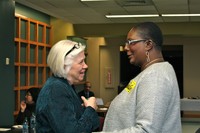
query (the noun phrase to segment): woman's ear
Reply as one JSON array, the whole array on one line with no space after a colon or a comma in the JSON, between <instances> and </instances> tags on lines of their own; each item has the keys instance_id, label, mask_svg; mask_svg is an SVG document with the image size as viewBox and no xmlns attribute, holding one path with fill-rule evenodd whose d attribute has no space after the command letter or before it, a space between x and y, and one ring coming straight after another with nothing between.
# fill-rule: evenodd
<instances>
[{"instance_id":1,"label":"woman's ear","mask_svg":"<svg viewBox=\"0 0 200 133\"><path fill-rule=\"evenodd\" d=\"M151 50L153 47L153 41L152 40L148 40L147 39L146 44L145 46L147 51Z\"/></svg>"}]
</instances>

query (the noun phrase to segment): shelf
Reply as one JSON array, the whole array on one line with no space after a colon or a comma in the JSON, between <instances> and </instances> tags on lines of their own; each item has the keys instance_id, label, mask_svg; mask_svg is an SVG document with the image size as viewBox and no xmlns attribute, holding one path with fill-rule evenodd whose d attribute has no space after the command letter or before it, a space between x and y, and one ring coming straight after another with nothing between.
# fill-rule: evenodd
<instances>
[{"instance_id":1,"label":"shelf","mask_svg":"<svg viewBox=\"0 0 200 133\"><path fill-rule=\"evenodd\" d=\"M52 29L51 25L35 20L15 15L15 39L14 37L15 43L15 64L14 62L15 68L15 85L14 89L15 93L15 108L14 115L18 115L17 114L20 109L20 103L23 99L25 95L26 90L32 87L36 87L41 88L45 82L46 80L51 74L50 70L46 62L47 58L47 52L48 54L51 48L51 41Z\"/></svg>"}]
</instances>

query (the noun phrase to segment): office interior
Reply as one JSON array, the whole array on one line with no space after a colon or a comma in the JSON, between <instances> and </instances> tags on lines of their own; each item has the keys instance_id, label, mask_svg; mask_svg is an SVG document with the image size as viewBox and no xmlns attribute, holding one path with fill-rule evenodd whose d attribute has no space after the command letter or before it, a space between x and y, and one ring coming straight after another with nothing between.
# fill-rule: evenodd
<instances>
[{"instance_id":1,"label":"office interior","mask_svg":"<svg viewBox=\"0 0 200 133\"><path fill-rule=\"evenodd\" d=\"M122 81L120 73L121 67L120 54L121 46L123 46L126 39L126 34L135 23L121 24L116 23L112 24L73 24L58 18L53 17L49 15L17 3L12 0L1 0L0 3L0 31L1 41L0 50L1 54L0 59L0 74L1 72L0 87L1 90L0 95L0 126L5 126L12 125L14 120L15 102L15 94L14 90L16 82L15 75L15 54L14 39L15 35L14 32L15 24L14 19L16 13L41 22L46 23L52 26L52 30L51 43L52 45L58 41L70 37L78 37L86 39L87 49L87 57L86 61L89 67L87 73L85 80L92 82L92 90L95 94L95 96L103 99L104 103L108 103L119 93L118 89L120 85L120 81ZM200 80L200 60L198 59L200 56L200 22L169 22L167 23L157 23L163 32L164 38L164 46L166 46L166 51L170 51L177 50L181 53L182 63L178 64L182 70L182 83L181 88L182 94L181 98L188 97L195 97L200 96L199 82ZM183 133L191 133L196 131L200 126L200 121L191 119L190 121L183 122ZM106 83L107 81L106 72L110 71L112 75L112 84L108 85ZM199 112L196 113L195 118L200 117ZM9 58L9 62L7 65L6 62ZM177 70L180 70L178 66Z\"/></svg>"}]
</instances>

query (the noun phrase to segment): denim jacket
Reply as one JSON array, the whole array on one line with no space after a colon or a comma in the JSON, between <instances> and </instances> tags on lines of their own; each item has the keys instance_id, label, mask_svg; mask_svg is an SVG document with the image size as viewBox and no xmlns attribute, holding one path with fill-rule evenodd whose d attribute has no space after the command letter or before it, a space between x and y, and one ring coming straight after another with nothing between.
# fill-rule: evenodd
<instances>
[{"instance_id":1,"label":"denim jacket","mask_svg":"<svg viewBox=\"0 0 200 133\"><path fill-rule=\"evenodd\" d=\"M91 107L83 107L80 99L77 94L72 87L68 82L66 79L60 78L53 76L47 80L38 97L37 103L36 106L36 132L39 133L89 133L98 128L100 123L99 124L99 119L98 115L95 110Z\"/></svg>"}]
</instances>

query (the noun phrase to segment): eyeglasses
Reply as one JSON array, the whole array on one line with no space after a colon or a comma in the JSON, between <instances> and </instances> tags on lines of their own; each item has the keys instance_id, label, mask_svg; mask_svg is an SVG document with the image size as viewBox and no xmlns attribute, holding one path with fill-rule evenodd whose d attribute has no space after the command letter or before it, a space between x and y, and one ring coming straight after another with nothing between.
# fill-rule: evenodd
<instances>
[{"instance_id":1,"label":"eyeglasses","mask_svg":"<svg viewBox=\"0 0 200 133\"><path fill-rule=\"evenodd\" d=\"M74 49L79 49L81 45L81 43L78 43L76 44L67 52L65 56L66 56L71 53Z\"/></svg>"},{"instance_id":2,"label":"eyeglasses","mask_svg":"<svg viewBox=\"0 0 200 133\"><path fill-rule=\"evenodd\" d=\"M91 88L91 86L84 86L87 88Z\"/></svg>"},{"instance_id":3,"label":"eyeglasses","mask_svg":"<svg viewBox=\"0 0 200 133\"><path fill-rule=\"evenodd\" d=\"M142 41L146 41L146 39L143 39L139 40L127 40L125 44L128 45L135 44Z\"/></svg>"}]
</instances>

